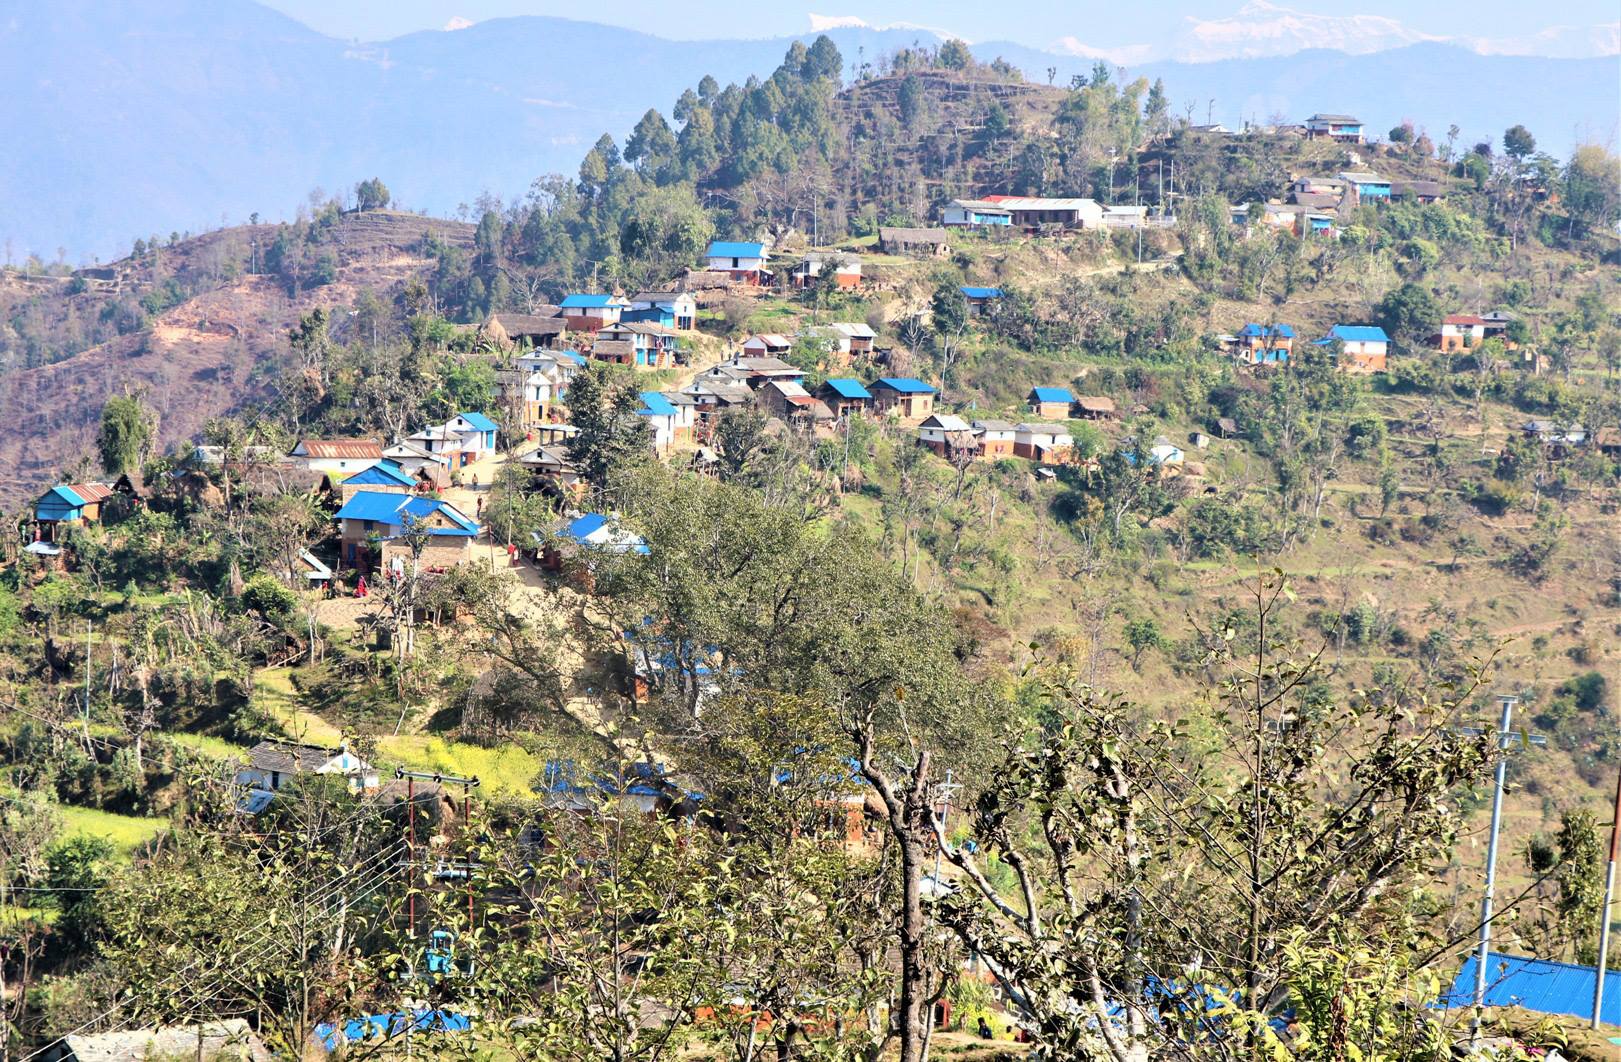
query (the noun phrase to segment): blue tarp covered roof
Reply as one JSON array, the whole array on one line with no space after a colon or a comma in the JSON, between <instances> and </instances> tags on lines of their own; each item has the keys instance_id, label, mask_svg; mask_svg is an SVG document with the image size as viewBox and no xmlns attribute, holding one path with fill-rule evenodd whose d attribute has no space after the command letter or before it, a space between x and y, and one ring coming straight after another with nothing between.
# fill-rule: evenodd
<instances>
[{"instance_id":1,"label":"blue tarp covered roof","mask_svg":"<svg viewBox=\"0 0 1621 1062\"><path fill-rule=\"evenodd\" d=\"M826 380L826 385L839 396L846 399L871 399L871 394L859 380L847 378L835 378Z\"/></svg>"},{"instance_id":2,"label":"blue tarp covered roof","mask_svg":"<svg viewBox=\"0 0 1621 1062\"><path fill-rule=\"evenodd\" d=\"M990 287L962 286L961 290L965 297L971 299L993 299L1003 297L1003 292L1000 288Z\"/></svg>"},{"instance_id":3,"label":"blue tarp covered roof","mask_svg":"<svg viewBox=\"0 0 1621 1062\"><path fill-rule=\"evenodd\" d=\"M932 394L936 389L914 378L882 378L877 381L877 385L881 385L896 392L906 394Z\"/></svg>"},{"instance_id":4,"label":"blue tarp covered roof","mask_svg":"<svg viewBox=\"0 0 1621 1062\"><path fill-rule=\"evenodd\" d=\"M454 1012L436 1009L379 1013L350 1019L343 1022L341 1028L333 1023L320 1023L315 1028L316 1037L328 1052L336 1052L344 1043L403 1037L408 1027L415 1033L442 1032L466 1032L472 1027L469 1016Z\"/></svg>"},{"instance_id":5,"label":"blue tarp covered roof","mask_svg":"<svg viewBox=\"0 0 1621 1062\"><path fill-rule=\"evenodd\" d=\"M1488 954L1485 1005L1490 1006L1516 1006L1540 1013L1561 1014L1591 1018L1597 968L1492 952ZM1473 952L1464 963L1450 989L1438 1002L1441 1007L1467 1007L1473 1004L1478 954ZM1601 1020L1612 1025L1621 1025L1621 972L1612 968L1606 976L1606 990Z\"/></svg>"},{"instance_id":6,"label":"blue tarp covered roof","mask_svg":"<svg viewBox=\"0 0 1621 1062\"><path fill-rule=\"evenodd\" d=\"M709 245L706 257L746 258L764 258L764 249L763 244L755 242L715 241Z\"/></svg>"},{"instance_id":7,"label":"blue tarp covered roof","mask_svg":"<svg viewBox=\"0 0 1621 1062\"><path fill-rule=\"evenodd\" d=\"M1034 387L1032 393L1037 402L1044 403L1062 402L1068 403L1073 401L1073 396L1067 388L1047 387Z\"/></svg>"}]
</instances>

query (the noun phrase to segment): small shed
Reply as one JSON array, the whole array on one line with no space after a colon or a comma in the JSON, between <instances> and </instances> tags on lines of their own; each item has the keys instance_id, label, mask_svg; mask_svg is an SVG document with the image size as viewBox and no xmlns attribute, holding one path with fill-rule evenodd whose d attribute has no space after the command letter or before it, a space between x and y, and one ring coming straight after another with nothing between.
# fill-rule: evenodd
<instances>
[{"instance_id":1,"label":"small shed","mask_svg":"<svg viewBox=\"0 0 1621 1062\"><path fill-rule=\"evenodd\" d=\"M1075 401L1074 397L1068 389L1059 387L1045 387L1037 386L1026 396L1028 411L1040 417L1052 419L1067 419L1072 405Z\"/></svg>"},{"instance_id":2,"label":"small shed","mask_svg":"<svg viewBox=\"0 0 1621 1062\"><path fill-rule=\"evenodd\" d=\"M1118 410L1114 401L1106 396L1084 395L1078 397L1075 401L1075 411L1081 419L1096 420L1113 419L1118 416Z\"/></svg>"}]
</instances>

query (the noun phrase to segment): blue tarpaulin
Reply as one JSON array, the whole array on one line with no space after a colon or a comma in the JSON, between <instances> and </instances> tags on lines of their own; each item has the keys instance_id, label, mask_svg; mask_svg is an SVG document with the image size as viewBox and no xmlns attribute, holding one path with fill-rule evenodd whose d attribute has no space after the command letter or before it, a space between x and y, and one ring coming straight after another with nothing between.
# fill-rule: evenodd
<instances>
[{"instance_id":1,"label":"blue tarpaulin","mask_svg":"<svg viewBox=\"0 0 1621 1062\"><path fill-rule=\"evenodd\" d=\"M330 1023L316 1025L316 1037L328 1052L336 1051L343 1043L397 1038L404 1036L409 1023L412 1033L463 1032L470 1030L471 1020L464 1014L434 1009L373 1014L346 1020L340 1026Z\"/></svg>"}]
</instances>

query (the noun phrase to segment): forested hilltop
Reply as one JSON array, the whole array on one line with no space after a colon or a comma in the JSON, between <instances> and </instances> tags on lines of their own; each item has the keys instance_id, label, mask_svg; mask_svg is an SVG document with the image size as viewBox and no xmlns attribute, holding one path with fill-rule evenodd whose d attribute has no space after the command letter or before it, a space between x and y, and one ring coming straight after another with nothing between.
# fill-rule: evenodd
<instances>
[{"instance_id":1,"label":"forested hilltop","mask_svg":"<svg viewBox=\"0 0 1621 1062\"><path fill-rule=\"evenodd\" d=\"M383 178L313 202L295 223L146 238L114 266L74 272L37 263L1 277L4 414L30 433L1 447L13 524L0 574L1 1057L208 1055L253 1040L284 1057L884 1059L1036 1057L1108 1060L1450 1058L1484 1030L1577 1059L1609 1057L1578 1023L1495 1005L1479 1014L1451 987L1478 928L1492 770L1509 756L1493 951L1591 965L1597 956L1621 646L1621 285L1617 271L1621 162L1598 146L1557 161L1511 116L1489 145L1398 124L1369 143L1312 136L1286 122L1230 133L1173 113L1166 88L1098 70L1067 85L1035 84L953 42L852 64L826 39L793 47L772 77L723 88L710 77L516 202L478 201L456 222L397 211ZM1013 223L1016 206L1116 221ZM1498 741L1500 695L1528 740ZM941 229L948 208L980 220Z\"/></svg>"}]
</instances>

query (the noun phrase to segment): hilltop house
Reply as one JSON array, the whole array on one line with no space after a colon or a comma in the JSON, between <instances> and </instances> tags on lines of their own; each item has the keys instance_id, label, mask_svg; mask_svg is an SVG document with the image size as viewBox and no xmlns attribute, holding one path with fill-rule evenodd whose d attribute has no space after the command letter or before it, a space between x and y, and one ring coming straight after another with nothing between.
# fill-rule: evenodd
<instances>
[{"instance_id":1,"label":"hilltop house","mask_svg":"<svg viewBox=\"0 0 1621 1062\"><path fill-rule=\"evenodd\" d=\"M713 241L706 251L706 269L713 272L726 273L736 280L756 284L764 284L769 280L770 272L766 267L766 252L763 244L757 242Z\"/></svg>"},{"instance_id":2,"label":"hilltop house","mask_svg":"<svg viewBox=\"0 0 1621 1062\"><path fill-rule=\"evenodd\" d=\"M950 254L949 233L943 228L892 227L880 226L878 248L886 254L938 257Z\"/></svg>"},{"instance_id":3,"label":"hilltop house","mask_svg":"<svg viewBox=\"0 0 1621 1062\"><path fill-rule=\"evenodd\" d=\"M832 378L825 381L815 394L827 407L836 419L843 420L854 412L864 412L871 408L873 401L873 396L859 380L846 378Z\"/></svg>"},{"instance_id":4,"label":"hilltop house","mask_svg":"<svg viewBox=\"0 0 1621 1062\"><path fill-rule=\"evenodd\" d=\"M881 378L870 387L875 412L895 416L903 420L920 420L932 413L936 391L933 387L913 378Z\"/></svg>"},{"instance_id":5,"label":"hilltop house","mask_svg":"<svg viewBox=\"0 0 1621 1062\"><path fill-rule=\"evenodd\" d=\"M834 340L840 353L848 355L861 354L868 354L872 352L876 335L873 329L865 323L835 322L826 327L828 332Z\"/></svg>"},{"instance_id":6,"label":"hilltop house","mask_svg":"<svg viewBox=\"0 0 1621 1062\"><path fill-rule=\"evenodd\" d=\"M1335 325L1326 336L1316 342L1324 347L1337 340L1342 344L1341 368L1351 371L1364 373L1381 372L1386 369L1389 339L1383 329L1377 326Z\"/></svg>"},{"instance_id":7,"label":"hilltop house","mask_svg":"<svg viewBox=\"0 0 1621 1062\"><path fill-rule=\"evenodd\" d=\"M977 453L978 443L970 425L957 415L942 413L933 413L920 423L918 429L919 442L939 456L950 458L961 455L973 456Z\"/></svg>"},{"instance_id":8,"label":"hilltop house","mask_svg":"<svg viewBox=\"0 0 1621 1062\"><path fill-rule=\"evenodd\" d=\"M789 275L792 283L796 288L807 288L816 283L825 268L832 267L834 274L834 282L840 289L852 289L860 287L863 277L861 260L858 256L836 253L809 252L805 254Z\"/></svg>"},{"instance_id":9,"label":"hilltop house","mask_svg":"<svg viewBox=\"0 0 1621 1062\"><path fill-rule=\"evenodd\" d=\"M620 320L622 312L630 307L630 303L621 297L608 294L569 294L561 304L561 314L568 330L594 333L605 325L616 323Z\"/></svg>"},{"instance_id":10,"label":"hilltop house","mask_svg":"<svg viewBox=\"0 0 1621 1062\"><path fill-rule=\"evenodd\" d=\"M620 320L658 324L678 330L689 330L695 328L697 307L695 296L689 292L659 291L645 291L633 294L629 299L630 308L621 312Z\"/></svg>"},{"instance_id":11,"label":"hilltop house","mask_svg":"<svg viewBox=\"0 0 1621 1062\"><path fill-rule=\"evenodd\" d=\"M580 474L569 458L566 449L559 446L542 445L516 458L522 467L560 488L574 489L583 485Z\"/></svg>"},{"instance_id":12,"label":"hilltop house","mask_svg":"<svg viewBox=\"0 0 1621 1062\"><path fill-rule=\"evenodd\" d=\"M430 454L444 459L449 470L464 468L494 452L497 426L482 414L470 412L459 414L443 425L431 426L410 436L407 441Z\"/></svg>"},{"instance_id":13,"label":"hilltop house","mask_svg":"<svg viewBox=\"0 0 1621 1062\"><path fill-rule=\"evenodd\" d=\"M34 518L39 527L39 537L46 541L56 541L59 528L63 526L79 526L100 522L102 505L113 493L112 487L98 483L59 484L46 491L35 503Z\"/></svg>"},{"instance_id":14,"label":"hilltop house","mask_svg":"<svg viewBox=\"0 0 1621 1062\"><path fill-rule=\"evenodd\" d=\"M808 393L801 384L794 381L776 380L767 382L756 393L757 401L761 406L795 427L803 429L812 429L830 424L836 417L828 405Z\"/></svg>"},{"instance_id":15,"label":"hilltop house","mask_svg":"<svg viewBox=\"0 0 1621 1062\"><path fill-rule=\"evenodd\" d=\"M1286 363L1291 356L1295 335L1293 327L1289 325L1266 326L1248 322L1234 338L1233 348L1239 360L1252 364L1275 364Z\"/></svg>"},{"instance_id":16,"label":"hilltop house","mask_svg":"<svg viewBox=\"0 0 1621 1062\"><path fill-rule=\"evenodd\" d=\"M334 516L340 525L340 564L363 572L375 569L369 546L372 540L379 542L381 566L386 569L399 569L410 559L410 548L399 539L409 529L426 531L428 539L421 556L421 563L428 568L445 568L471 559L473 542L479 533L479 526L446 501L414 495L362 489L350 497Z\"/></svg>"},{"instance_id":17,"label":"hilltop house","mask_svg":"<svg viewBox=\"0 0 1621 1062\"><path fill-rule=\"evenodd\" d=\"M977 439L981 455L986 458L995 458L1013 455L1017 428L1015 424L1001 420L988 419L973 421L971 427Z\"/></svg>"},{"instance_id":18,"label":"hilltop house","mask_svg":"<svg viewBox=\"0 0 1621 1062\"><path fill-rule=\"evenodd\" d=\"M662 392L646 391L638 393L642 404L635 412L649 424L654 448L662 454L674 444L681 412ZM690 421L688 425L690 436Z\"/></svg>"},{"instance_id":19,"label":"hilltop house","mask_svg":"<svg viewBox=\"0 0 1621 1062\"><path fill-rule=\"evenodd\" d=\"M382 447L380 443L367 439L306 439L298 441L288 455L289 462L308 471L346 476L369 466L382 458Z\"/></svg>"},{"instance_id":20,"label":"hilltop house","mask_svg":"<svg viewBox=\"0 0 1621 1062\"><path fill-rule=\"evenodd\" d=\"M803 370L775 357L763 356L739 356L712 367L696 377L695 381L715 381L747 384L751 389L761 387L765 382L778 379L802 382L805 374Z\"/></svg>"},{"instance_id":21,"label":"hilltop house","mask_svg":"<svg viewBox=\"0 0 1621 1062\"><path fill-rule=\"evenodd\" d=\"M1320 113L1313 115L1305 121L1306 137L1313 139L1325 138L1345 143L1362 143L1364 139L1362 122L1354 116L1343 114Z\"/></svg>"},{"instance_id":22,"label":"hilltop house","mask_svg":"<svg viewBox=\"0 0 1621 1062\"><path fill-rule=\"evenodd\" d=\"M1040 417L1051 418L1068 418L1074 398L1069 389L1056 387L1035 387L1029 394L1026 399L1029 412Z\"/></svg>"},{"instance_id":23,"label":"hilltop house","mask_svg":"<svg viewBox=\"0 0 1621 1062\"><path fill-rule=\"evenodd\" d=\"M1444 317L1440 332L1434 339L1437 349L1445 354L1471 350L1485 340L1485 323L1478 315L1454 314Z\"/></svg>"},{"instance_id":24,"label":"hilltop house","mask_svg":"<svg viewBox=\"0 0 1621 1062\"><path fill-rule=\"evenodd\" d=\"M982 196L983 201L1010 212L1012 224L1020 228L1033 229L1045 226L1057 226L1066 229L1094 229L1103 226L1104 207L1094 200L1087 198L1063 198L997 195Z\"/></svg>"},{"instance_id":25,"label":"hilltop house","mask_svg":"<svg viewBox=\"0 0 1621 1062\"><path fill-rule=\"evenodd\" d=\"M1011 209L988 200L954 199L942 211L942 225L949 227L999 226L1012 228L1013 223L1013 213Z\"/></svg>"},{"instance_id":26,"label":"hilltop house","mask_svg":"<svg viewBox=\"0 0 1621 1062\"><path fill-rule=\"evenodd\" d=\"M318 745L266 740L259 743L247 752L244 763L235 776L237 784L262 793L274 793L295 780L312 776L335 775L345 779L353 792L378 789L378 773L372 766L345 746L333 748Z\"/></svg>"},{"instance_id":27,"label":"hilltop house","mask_svg":"<svg viewBox=\"0 0 1621 1062\"><path fill-rule=\"evenodd\" d=\"M566 518L548 533L532 532L537 548L537 560L541 567L551 571L560 571L568 559L584 559L587 569L591 566L590 555L595 552L610 554L649 554L650 550L644 539L619 525L618 516L589 513Z\"/></svg>"},{"instance_id":28,"label":"hilltop house","mask_svg":"<svg viewBox=\"0 0 1621 1062\"><path fill-rule=\"evenodd\" d=\"M970 286L961 286L961 290L967 302L970 314L977 316L981 314L991 302L1003 298L1004 294L1002 289L994 287Z\"/></svg>"},{"instance_id":29,"label":"hilltop house","mask_svg":"<svg viewBox=\"0 0 1621 1062\"><path fill-rule=\"evenodd\" d=\"M1013 449L1014 454L1043 464L1058 463L1067 459L1074 446L1074 440L1065 426L1059 424L1041 423L1022 423L1015 426Z\"/></svg>"}]
</instances>

